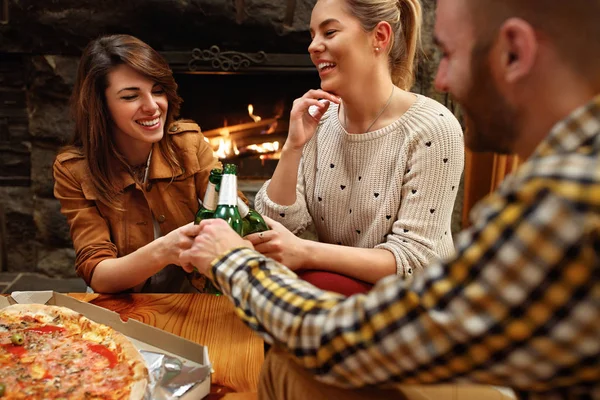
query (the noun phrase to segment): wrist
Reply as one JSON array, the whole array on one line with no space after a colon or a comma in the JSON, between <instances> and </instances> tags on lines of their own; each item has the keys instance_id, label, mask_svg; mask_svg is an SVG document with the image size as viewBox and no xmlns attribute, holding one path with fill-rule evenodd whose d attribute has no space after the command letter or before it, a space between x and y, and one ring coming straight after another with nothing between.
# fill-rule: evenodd
<instances>
[{"instance_id":1,"label":"wrist","mask_svg":"<svg viewBox=\"0 0 600 400\"><path fill-rule=\"evenodd\" d=\"M162 236L150 242L156 246L156 248L152 249L151 253L154 259L155 263L164 266L174 263L169 259L170 252L164 236ZM175 263L179 263L178 259Z\"/></svg>"},{"instance_id":2,"label":"wrist","mask_svg":"<svg viewBox=\"0 0 600 400\"><path fill-rule=\"evenodd\" d=\"M294 156L301 156L302 154L304 145L298 146L300 147L295 147L290 144L286 140L286 142L282 148L281 156L287 155Z\"/></svg>"},{"instance_id":3,"label":"wrist","mask_svg":"<svg viewBox=\"0 0 600 400\"><path fill-rule=\"evenodd\" d=\"M316 242L306 239L299 239L298 252L302 269L308 270L313 269L314 265L313 260L314 250L314 243Z\"/></svg>"}]
</instances>

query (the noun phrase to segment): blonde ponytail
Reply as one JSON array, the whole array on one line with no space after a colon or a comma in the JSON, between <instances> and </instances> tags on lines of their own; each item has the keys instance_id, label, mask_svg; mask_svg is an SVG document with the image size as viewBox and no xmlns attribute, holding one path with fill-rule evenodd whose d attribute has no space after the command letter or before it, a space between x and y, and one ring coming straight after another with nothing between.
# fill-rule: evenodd
<instances>
[{"instance_id":1,"label":"blonde ponytail","mask_svg":"<svg viewBox=\"0 0 600 400\"><path fill-rule=\"evenodd\" d=\"M392 81L399 87L405 90L409 90L414 83L416 71L417 55L421 48L422 7L419 0L398 0L398 6L400 13L400 26L396 33L396 39L390 51L390 58Z\"/></svg>"}]
</instances>

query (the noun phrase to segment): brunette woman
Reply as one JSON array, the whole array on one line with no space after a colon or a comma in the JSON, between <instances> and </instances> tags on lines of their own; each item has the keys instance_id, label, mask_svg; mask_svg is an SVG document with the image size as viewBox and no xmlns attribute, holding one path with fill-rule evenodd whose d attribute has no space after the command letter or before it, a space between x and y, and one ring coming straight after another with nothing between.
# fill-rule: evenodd
<instances>
[{"instance_id":1,"label":"brunette woman","mask_svg":"<svg viewBox=\"0 0 600 400\"><path fill-rule=\"evenodd\" d=\"M126 291L165 292L193 290L184 271L177 265L180 251L190 247L193 238L183 234L179 228L193 221L199 198L203 198L210 170L220 165L196 124L188 121L176 121L182 100L177 94L177 85L168 64L160 54L139 39L126 35L110 35L92 41L83 52L72 97L72 106L75 122L75 133L72 143L58 155L54 164L55 194L67 219L76 254L76 271L94 291L107 293Z\"/></svg>"}]
</instances>

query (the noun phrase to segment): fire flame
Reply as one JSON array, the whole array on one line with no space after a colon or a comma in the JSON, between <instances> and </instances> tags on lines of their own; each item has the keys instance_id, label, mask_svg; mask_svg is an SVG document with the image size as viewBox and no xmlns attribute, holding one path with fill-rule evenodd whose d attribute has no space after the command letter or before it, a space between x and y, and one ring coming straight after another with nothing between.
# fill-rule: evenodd
<instances>
[{"instance_id":1,"label":"fire flame","mask_svg":"<svg viewBox=\"0 0 600 400\"><path fill-rule=\"evenodd\" d=\"M253 122L257 122L261 121L262 118L259 116L253 114L254 109L252 104L249 104L248 107L248 113L250 117L255 121Z\"/></svg>"},{"instance_id":2,"label":"fire flame","mask_svg":"<svg viewBox=\"0 0 600 400\"><path fill-rule=\"evenodd\" d=\"M211 143L214 146L218 146L217 150L213 151L215 156L220 159L227 159L233 155L238 156L241 152L234 141L227 137L220 137L212 140ZM277 141L273 142L267 142L259 144L252 144L242 148L242 151L247 152L251 152L261 154L261 158L265 159L264 154L269 153L278 153L281 144ZM270 155L269 158L273 158Z\"/></svg>"},{"instance_id":3,"label":"fire flame","mask_svg":"<svg viewBox=\"0 0 600 400\"><path fill-rule=\"evenodd\" d=\"M279 150L279 144L278 140L273 142L266 142L259 145L255 144L250 145L246 147L248 150L252 150L258 153L260 153L275 152Z\"/></svg>"},{"instance_id":4,"label":"fire flame","mask_svg":"<svg viewBox=\"0 0 600 400\"><path fill-rule=\"evenodd\" d=\"M226 127L221 130L221 136L218 140L218 149L214 152L215 156L220 159L224 159L232 154L239 155L239 151L234 141L229 138L230 132Z\"/></svg>"},{"instance_id":5,"label":"fire flame","mask_svg":"<svg viewBox=\"0 0 600 400\"><path fill-rule=\"evenodd\" d=\"M214 155L220 159L227 159L233 155L237 156L241 153L233 139L232 141L230 131L225 123L223 127L219 129L219 136L204 139L213 147ZM266 142L259 144L252 144L242 148L242 152L250 152L260 154L261 161L267 158L278 158L278 154L280 146L279 141L275 141L271 142ZM261 117L253 114L254 109L252 104L248 104L248 115L256 122L261 121ZM260 134L269 134L274 132L277 126L277 121L276 121L268 125L268 128Z\"/></svg>"}]
</instances>

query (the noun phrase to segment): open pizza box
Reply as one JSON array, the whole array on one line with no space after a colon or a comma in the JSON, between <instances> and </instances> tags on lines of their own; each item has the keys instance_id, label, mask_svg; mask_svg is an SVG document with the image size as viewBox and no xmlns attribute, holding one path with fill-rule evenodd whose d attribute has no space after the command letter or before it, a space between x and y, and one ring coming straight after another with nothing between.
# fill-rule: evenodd
<instances>
[{"instance_id":1,"label":"open pizza box","mask_svg":"<svg viewBox=\"0 0 600 400\"><path fill-rule=\"evenodd\" d=\"M138 349L165 354L179 359L185 366L195 366L210 365L207 347L198 344L170 333L143 323L133 319L124 322L117 313L92 304L82 302L66 295L50 291L27 291L25 292L14 292L8 297L0 297L0 309L13 304L42 304L62 306L80 313L93 321L107 325L127 336ZM208 377L180 397L181 400L194 400L202 398L210 394L210 371Z\"/></svg>"}]
</instances>

